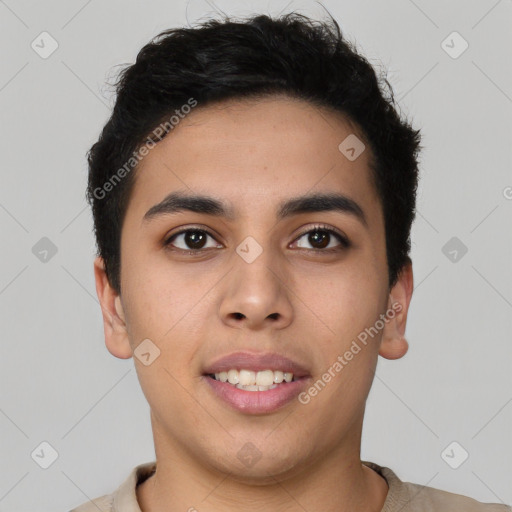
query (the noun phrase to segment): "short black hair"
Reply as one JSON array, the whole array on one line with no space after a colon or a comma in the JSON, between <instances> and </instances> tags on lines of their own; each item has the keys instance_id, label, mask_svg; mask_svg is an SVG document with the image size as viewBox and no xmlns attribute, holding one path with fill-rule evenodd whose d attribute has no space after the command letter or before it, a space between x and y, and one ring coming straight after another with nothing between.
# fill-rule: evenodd
<instances>
[{"instance_id":1,"label":"short black hair","mask_svg":"<svg viewBox=\"0 0 512 512\"><path fill-rule=\"evenodd\" d=\"M414 219L418 176L417 156L420 149L420 132L398 113L392 88L386 78L378 77L368 60L357 52L355 45L345 39L336 20L321 21L293 12L275 18L261 14L235 20L227 16L222 20L210 19L194 27L169 29L160 33L141 49L134 64L122 69L115 84L116 100L112 113L99 138L87 153L89 172L86 196L92 208L98 255L103 258L109 283L120 294L120 250L121 230L134 182L137 166L144 144L158 143L174 128L167 120L186 105L198 104L199 108L215 102L265 97L284 94L344 115L349 122L359 128L359 136L371 149L371 178L380 199L384 218L389 288L395 284L404 265L410 262L410 230Z\"/></svg>"}]
</instances>

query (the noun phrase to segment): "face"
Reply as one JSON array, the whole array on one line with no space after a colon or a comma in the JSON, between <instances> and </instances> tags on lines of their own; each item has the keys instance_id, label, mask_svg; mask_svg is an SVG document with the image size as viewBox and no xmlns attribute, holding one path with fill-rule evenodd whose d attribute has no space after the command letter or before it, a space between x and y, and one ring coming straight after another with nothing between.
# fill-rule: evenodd
<instances>
[{"instance_id":1,"label":"face","mask_svg":"<svg viewBox=\"0 0 512 512\"><path fill-rule=\"evenodd\" d=\"M97 289L104 311L106 343L111 353L122 358L133 356L143 391L150 405L157 457L183 458L209 468L237 474L237 478L265 479L269 474L285 478L321 460L359 456L362 419L379 354L390 359L401 357L408 348L403 336L412 286L412 271L408 266L393 289L389 291L382 208L370 177L368 145L355 160L338 148L347 136L358 134L345 118L298 100L279 97L251 102L229 102L196 109L147 154L139 168L122 229L121 246L121 297L110 288L99 257L95 263ZM295 370L295 381L279 383L272 390L248 391L224 381L221 371L249 369L248 373L229 372L233 381L269 369L257 378L283 379L279 372ZM172 194L208 197L210 202L202 203L164 202ZM340 200L308 200L308 196L341 196ZM221 366L218 360L233 353L239 355ZM206 374L219 373L217 382Z\"/></svg>"}]
</instances>

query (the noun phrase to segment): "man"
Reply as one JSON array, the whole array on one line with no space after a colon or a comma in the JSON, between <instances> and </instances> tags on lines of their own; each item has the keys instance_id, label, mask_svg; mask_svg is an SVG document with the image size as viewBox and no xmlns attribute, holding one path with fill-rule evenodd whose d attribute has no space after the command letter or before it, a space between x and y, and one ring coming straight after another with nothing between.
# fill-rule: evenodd
<instances>
[{"instance_id":1,"label":"man","mask_svg":"<svg viewBox=\"0 0 512 512\"><path fill-rule=\"evenodd\" d=\"M243 21L211 21L198 28L166 30L141 50L134 65L121 72L113 115L89 153L89 198L93 211L98 252L94 265L97 292L102 308L107 349L117 358L133 357L141 386L150 406L156 461L138 465L116 491L73 509L78 512L103 510L120 512L272 510L277 511L511 511L506 505L480 503L470 498L401 481L391 469L360 459L361 436L365 405L379 357L400 359L409 349L404 335L413 286L409 236L415 210L420 134L396 114L393 98L386 98L371 66L343 38L336 22L321 24L292 13L277 20L262 15Z\"/></svg>"}]
</instances>

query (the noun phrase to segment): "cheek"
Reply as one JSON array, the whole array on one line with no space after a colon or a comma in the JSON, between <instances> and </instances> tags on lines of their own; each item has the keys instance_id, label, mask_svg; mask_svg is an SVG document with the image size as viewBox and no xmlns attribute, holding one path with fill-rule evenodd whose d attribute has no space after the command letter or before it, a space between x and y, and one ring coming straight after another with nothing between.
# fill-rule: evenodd
<instances>
[{"instance_id":1,"label":"cheek","mask_svg":"<svg viewBox=\"0 0 512 512\"><path fill-rule=\"evenodd\" d=\"M139 264L136 260L127 267L123 277L122 289L124 301L127 305L127 320L129 320L130 334L133 342L146 338L158 340L171 338L185 325L195 305L204 293L204 286L208 284L198 281L196 272L195 280L182 271L170 265L163 265L161 261L139 258Z\"/></svg>"},{"instance_id":2,"label":"cheek","mask_svg":"<svg viewBox=\"0 0 512 512\"><path fill-rule=\"evenodd\" d=\"M153 414L158 418L158 424L165 425L165 431L183 439L191 435L190 425L197 424L205 424L209 419L202 407L191 407L191 397L190 393L193 389L188 378L186 365L180 364L173 358L168 358L173 347L163 348L161 355L149 367L137 363L137 373L140 386Z\"/></svg>"},{"instance_id":3,"label":"cheek","mask_svg":"<svg viewBox=\"0 0 512 512\"><path fill-rule=\"evenodd\" d=\"M141 265L137 268L133 267L132 278L125 278L124 298L128 327L128 333L141 385L150 404L156 401L154 405L158 409L157 403L180 406L176 402L183 393L179 383L188 388L191 384L190 379L195 370L197 353L201 348L208 330L206 324L215 312L211 309L211 295L207 292L213 288L220 277L204 273L199 275L196 269L169 269L170 265L159 263ZM148 345L159 355L151 366L145 367L137 357L139 344L148 339L152 342ZM170 396L159 396L159 389L171 390Z\"/></svg>"},{"instance_id":4,"label":"cheek","mask_svg":"<svg viewBox=\"0 0 512 512\"><path fill-rule=\"evenodd\" d=\"M318 336L334 340L328 344L337 351L342 350L360 333L375 323L386 303L383 291L382 280L370 268L346 264L337 268L316 272L302 273L296 276L297 294L300 299L298 306L313 323L308 327L311 331L311 325L317 325L323 334Z\"/></svg>"},{"instance_id":5,"label":"cheek","mask_svg":"<svg viewBox=\"0 0 512 512\"><path fill-rule=\"evenodd\" d=\"M337 432L348 416L354 418L358 411L362 413L372 383L377 362L381 331L376 332L371 329L384 311L385 299L381 280L374 274L357 269L345 274L328 287L324 295L319 294L315 296L316 304L322 304L325 322L332 332L323 340L323 370L313 385L315 389L311 390L317 401L315 407L318 414L326 414L332 421L332 428Z\"/></svg>"}]
</instances>

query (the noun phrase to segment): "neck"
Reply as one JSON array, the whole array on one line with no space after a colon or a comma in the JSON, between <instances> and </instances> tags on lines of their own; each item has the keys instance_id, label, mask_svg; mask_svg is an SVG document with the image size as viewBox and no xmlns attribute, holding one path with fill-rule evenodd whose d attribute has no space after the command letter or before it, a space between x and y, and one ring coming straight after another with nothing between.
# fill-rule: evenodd
<instances>
[{"instance_id":1,"label":"neck","mask_svg":"<svg viewBox=\"0 0 512 512\"><path fill-rule=\"evenodd\" d=\"M361 428L353 436L326 453L317 455L316 461L309 459L298 462L295 468L284 473L270 475L264 479L249 479L233 474L223 473L205 464L179 448L179 443L170 443L154 429L157 464L157 471L137 488L137 498L142 512L175 511L227 512L243 510L249 512L266 512L270 509L276 512L292 512L308 510L321 510L325 512L346 512L357 510L368 512L381 512L388 490L387 482L374 471L361 463L359 452Z\"/></svg>"}]
</instances>

